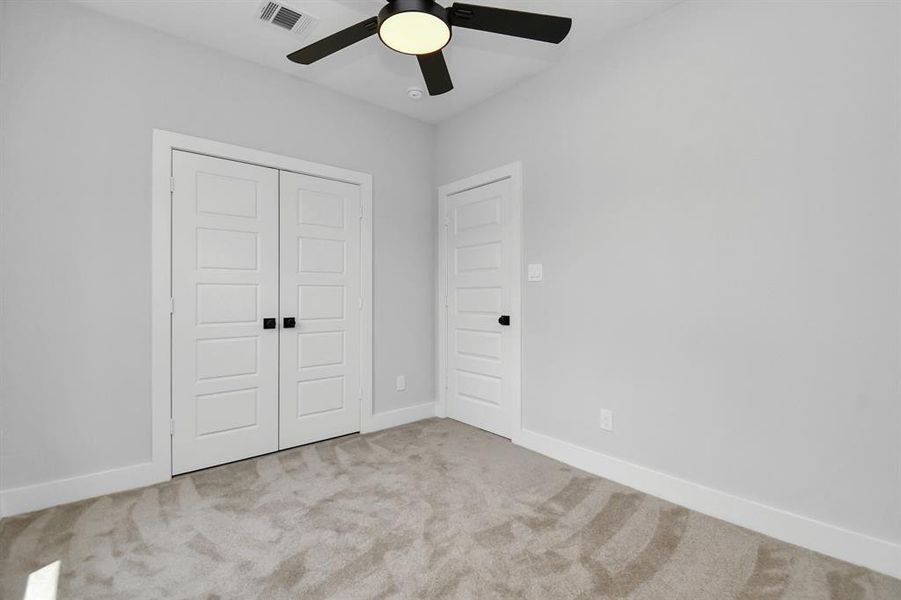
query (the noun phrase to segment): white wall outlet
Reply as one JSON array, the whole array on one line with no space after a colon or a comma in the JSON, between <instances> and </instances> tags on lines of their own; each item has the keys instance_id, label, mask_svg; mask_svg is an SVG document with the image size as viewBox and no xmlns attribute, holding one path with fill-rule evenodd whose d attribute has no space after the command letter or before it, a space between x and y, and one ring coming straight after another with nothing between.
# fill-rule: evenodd
<instances>
[{"instance_id":1,"label":"white wall outlet","mask_svg":"<svg viewBox=\"0 0 901 600\"><path fill-rule=\"evenodd\" d=\"M404 375L400 375L396 377L396 391L404 391L406 388L406 379Z\"/></svg>"},{"instance_id":2,"label":"white wall outlet","mask_svg":"<svg viewBox=\"0 0 901 600\"><path fill-rule=\"evenodd\" d=\"M600 416L600 425L603 430L608 431L613 431L613 411L608 409L602 409Z\"/></svg>"},{"instance_id":3,"label":"white wall outlet","mask_svg":"<svg viewBox=\"0 0 901 600\"><path fill-rule=\"evenodd\" d=\"M528 264L527 275L528 281L533 282L542 281L543 277L543 264Z\"/></svg>"}]
</instances>

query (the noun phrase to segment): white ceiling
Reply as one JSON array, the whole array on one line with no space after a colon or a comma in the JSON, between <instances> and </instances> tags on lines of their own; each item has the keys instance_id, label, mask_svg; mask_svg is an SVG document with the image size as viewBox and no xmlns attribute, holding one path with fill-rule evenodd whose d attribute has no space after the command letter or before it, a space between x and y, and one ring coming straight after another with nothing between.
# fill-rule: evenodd
<instances>
[{"instance_id":1,"label":"white ceiling","mask_svg":"<svg viewBox=\"0 0 901 600\"><path fill-rule=\"evenodd\" d=\"M283 4L320 19L318 25L304 38L260 21L257 15L264 0L72 0L104 13L156 29L298 77L328 88L427 122L435 123L454 115L559 62L566 54L631 25L674 4L677 0L479 0L472 3L573 17L571 36L559 46L459 28L454 29L452 41L444 51L455 88L449 94L412 101L406 94L410 87L425 87L415 58L398 54L383 46L376 35L310 66L295 65L286 59L286 55L300 47L377 14L385 2L378 0L278 0Z\"/></svg>"}]
</instances>

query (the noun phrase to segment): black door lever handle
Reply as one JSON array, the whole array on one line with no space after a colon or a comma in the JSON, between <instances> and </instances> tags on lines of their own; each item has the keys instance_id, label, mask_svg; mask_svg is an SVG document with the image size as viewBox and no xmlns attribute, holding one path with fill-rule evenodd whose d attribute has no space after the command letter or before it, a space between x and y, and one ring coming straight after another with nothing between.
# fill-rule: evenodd
<instances>
[{"instance_id":1,"label":"black door lever handle","mask_svg":"<svg viewBox=\"0 0 901 600\"><path fill-rule=\"evenodd\" d=\"M510 316L508 315L503 315L498 318L498 323L503 326L510 326Z\"/></svg>"},{"instance_id":2,"label":"black door lever handle","mask_svg":"<svg viewBox=\"0 0 901 600\"><path fill-rule=\"evenodd\" d=\"M277 321L276 318L263 318L263 329L275 329L277 325Z\"/></svg>"},{"instance_id":3,"label":"black door lever handle","mask_svg":"<svg viewBox=\"0 0 901 600\"><path fill-rule=\"evenodd\" d=\"M283 328L288 329L295 328L296 323L296 319L292 317L285 317L283 320Z\"/></svg>"}]
</instances>

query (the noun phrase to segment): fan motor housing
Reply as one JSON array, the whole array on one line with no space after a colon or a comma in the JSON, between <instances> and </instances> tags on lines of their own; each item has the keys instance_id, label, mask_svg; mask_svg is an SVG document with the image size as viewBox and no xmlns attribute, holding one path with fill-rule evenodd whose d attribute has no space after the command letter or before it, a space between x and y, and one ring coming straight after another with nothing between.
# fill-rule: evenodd
<instances>
[{"instance_id":1,"label":"fan motor housing","mask_svg":"<svg viewBox=\"0 0 901 600\"><path fill-rule=\"evenodd\" d=\"M448 10L433 0L389 0L387 4L381 9L378 15L378 28L380 40L391 49L406 54L419 54L399 50L387 42L382 35L382 27L390 18L400 14L409 12L424 13L440 20L447 28L447 39L441 47L435 49L431 52L437 52L449 43L452 36L452 30Z\"/></svg>"}]
</instances>

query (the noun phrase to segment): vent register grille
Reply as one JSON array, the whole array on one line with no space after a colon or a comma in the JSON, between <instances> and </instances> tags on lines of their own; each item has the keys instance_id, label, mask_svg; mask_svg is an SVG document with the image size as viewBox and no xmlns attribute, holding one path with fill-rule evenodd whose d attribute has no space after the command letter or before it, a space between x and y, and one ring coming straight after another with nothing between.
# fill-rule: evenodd
<instances>
[{"instance_id":1,"label":"vent register grille","mask_svg":"<svg viewBox=\"0 0 901 600\"><path fill-rule=\"evenodd\" d=\"M275 2L267 1L262 4L259 16L261 21L274 25L284 30L303 36L310 32L318 21L317 19L287 6Z\"/></svg>"}]
</instances>

